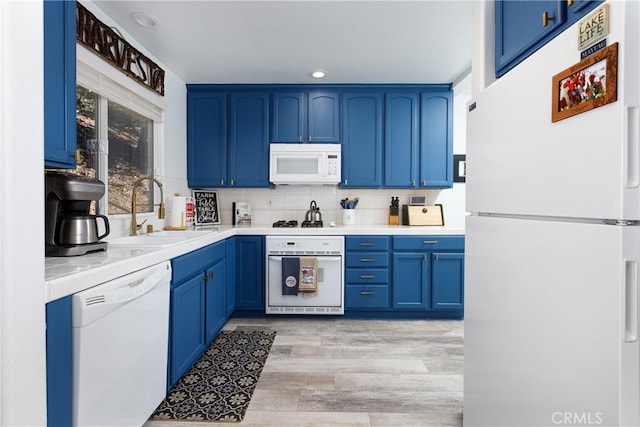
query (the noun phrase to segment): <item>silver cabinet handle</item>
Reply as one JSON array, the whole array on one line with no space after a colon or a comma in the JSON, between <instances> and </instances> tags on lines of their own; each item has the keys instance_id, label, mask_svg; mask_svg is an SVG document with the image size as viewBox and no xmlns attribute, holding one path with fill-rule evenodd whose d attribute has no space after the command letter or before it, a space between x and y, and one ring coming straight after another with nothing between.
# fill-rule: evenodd
<instances>
[{"instance_id":1,"label":"silver cabinet handle","mask_svg":"<svg viewBox=\"0 0 640 427\"><path fill-rule=\"evenodd\" d=\"M373 262L376 260L372 258L361 258L360 261L363 262Z\"/></svg>"},{"instance_id":2,"label":"silver cabinet handle","mask_svg":"<svg viewBox=\"0 0 640 427\"><path fill-rule=\"evenodd\" d=\"M221 180L220 183L222 187L224 184L224 180Z\"/></svg>"},{"instance_id":3,"label":"silver cabinet handle","mask_svg":"<svg viewBox=\"0 0 640 427\"><path fill-rule=\"evenodd\" d=\"M359 278L364 279L374 279L375 277L375 275L366 275L364 274L359 276L361 277Z\"/></svg>"},{"instance_id":4,"label":"silver cabinet handle","mask_svg":"<svg viewBox=\"0 0 640 427\"><path fill-rule=\"evenodd\" d=\"M375 293L375 291L361 291L360 294L363 295L374 295Z\"/></svg>"},{"instance_id":5,"label":"silver cabinet handle","mask_svg":"<svg viewBox=\"0 0 640 427\"><path fill-rule=\"evenodd\" d=\"M360 246L370 247L376 245L372 242L362 242L361 241Z\"/></svg>"},{"instance_id":6,"label":"silver cabinet handle","mask_svg":"<svg viewBox=\"0 0 640 427\"><path fill-rule=\"evenodd\" d=\"M436 240L425 240L424 239L423 244L436 244L439 242Z\"/></svg>"},{"instance_id":7,"label":"silver cabinet handle","mask_svg":"<svg viewBox=\"0 0 640 427\"><path fill-rule=\"evenodd\" d=\"M235 181L232 179L230 182L231 186L234 186L235 185Z\"/></svg>"}]
</instances>

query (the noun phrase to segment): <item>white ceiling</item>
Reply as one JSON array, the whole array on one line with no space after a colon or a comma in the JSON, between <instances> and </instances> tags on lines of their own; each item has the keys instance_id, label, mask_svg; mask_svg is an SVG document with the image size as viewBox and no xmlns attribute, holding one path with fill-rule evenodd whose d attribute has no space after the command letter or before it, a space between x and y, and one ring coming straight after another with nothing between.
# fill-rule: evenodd
<instances>
[{"instance_id":1,"label":"white ceiling","mask_svg":"<svg viewBox=\"0 0 640 427\"><path fill-rule=\"evenodd\" d=\"M319 82L308 75L314 69L326 69L327 77L321 83L431 83L454 82L471 72L471 0L373 1L263 1L190 1L145 0L141 1L110 1L93 2L167 67L187 83L308 83ZM133 22L129 14L139 10L158 18L160 25L155 29L144 28Z\"/></svg>"}]
</instances>

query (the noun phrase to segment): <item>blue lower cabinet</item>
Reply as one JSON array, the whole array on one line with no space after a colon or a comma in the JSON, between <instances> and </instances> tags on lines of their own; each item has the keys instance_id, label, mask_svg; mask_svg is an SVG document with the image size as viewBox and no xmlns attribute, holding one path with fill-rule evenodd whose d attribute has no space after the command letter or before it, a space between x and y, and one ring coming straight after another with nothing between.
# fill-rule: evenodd
<instances>
[{"instance_id":1,"label":"blue lower cabinet","mask_svg":"<svg viewBox=\"0 0 640 427\"><path fill-rule=\"evenodd\" d=\"M206 348L207 344L216 336L227 320L225 295L227 286L226 277L226 243L221 241L172 259L172 277L170 297L169 363L168 372L168 390L185 374Z\"/></svg>"},{"instance_id":2,"label":"blue lower cabinet","mask_svg":"<svg viewBox=\"0 0 640 427\"><path fill-rule=\"evenodd\" d=\"M73 373L72 317L72 296L68 296L46 304L46 356L47 422L48 427L67 426L72 425Z\"/></svg>"},{"instance_id":3,"label":"blue lower cabinet","mask_svg":"<svg viewBox=\"0 0 640 427\"><path fill-rule=\"evenodd\" d=\"M385 284L356 285L350 284L346 286L345 297L345 307L347 310L354 309L367 309L372 310L389 309L389 286Z\"/></svg>"},{"instance_id":4,"label":"blue lower cabinet","mask_svg":"<svg viewBox=\"0 0 640 427\"><path fill-rule=\"evenodd\" d=\"M236 236L236 267L235 271L236 279L236 310L265 310L265 259L264 236Z\"/></svg>"},{"instance_id":5,"label":"blue lower cabinet","mask_svg":"<svg viewBox=\"0 0 640 427\"><path fill-rule=\"evenodd\" d=\"M236 257L236 238L232 237L225 241L226 247L226 290L225 294L226 308L226 317L229 318L235 310L236 304L236 275L235 271Z\"/></svg>"},{"instance_id":6,"label":"blue lower cabinet","mask_svg":"<svg viewBox=\"0 0 640 427\"><path fill-rule=\"evenodd\" d=\"M171 290L171 305L170 316L171 320L170 335L170 364L168 384L169 390L193 364L204 350L205 346L204 321L204 275L198 275Z\"/></svg>"},{"instance_id":7,"label":"blue lower cabinet","mask_svg":"<svg viewBox=\"0 0 640 427\"><path fill-rule=\"evenodd\" d=\"M426 254L418 253L393 253L393 309L425 310L429 308L430 276L429 271L430 263Z\"/></svg>"},{"instance_id":8,"label":"blue lower cabinet","mask_svg":"<svg viewBox=\"0 0 640 427\"><path fill-rule=\"evenodd\" d=\"M432 279L431 308L434 310L448 310L453 309L462 310L464 306L464 253L434 253L431 255L432 269Z\"/></svg>"},{"instance_id":9,"label":"blue lower cabinet","mask_svg":"<svg viewBox=\"0 0 640 427\"><path fill-rule=\"evenodd\" d=\"M464 236L453 236L428 235L424 236L394 236L392 261L393 277L392 305L394 309L405 310L424 311L426 316L435 317L462 318L464 313Z\"/></svg>"},{"instance_id":10,"label":"blue lower cabinet","mask_svg":"<svg viewBox=\"0 0 640 427\"><path fill-rule=\"evenodd\" d=\"M206 343L209 344L223 327L226 321L226 307L225 296L226 280L225 273L226 269L224 258L205 272L205 313Z\"/></svg>"}]
</instances>

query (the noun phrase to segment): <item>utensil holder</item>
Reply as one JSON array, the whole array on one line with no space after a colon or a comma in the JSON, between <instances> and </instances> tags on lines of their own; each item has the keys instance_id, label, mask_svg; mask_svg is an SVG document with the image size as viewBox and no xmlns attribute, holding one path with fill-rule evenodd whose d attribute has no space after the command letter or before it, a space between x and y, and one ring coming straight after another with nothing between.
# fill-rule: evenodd
<instances>
[{"instance_id":1,"label":"utensil holder","mask_svg":"<svg viewBox=\"0 0 640 427\"><path fill-rule=\"evenodd\" d=\"M355 223L355 210L353 209L344 209L343 212L343 225L354 225Z\"/></svg>"}]
</instances>

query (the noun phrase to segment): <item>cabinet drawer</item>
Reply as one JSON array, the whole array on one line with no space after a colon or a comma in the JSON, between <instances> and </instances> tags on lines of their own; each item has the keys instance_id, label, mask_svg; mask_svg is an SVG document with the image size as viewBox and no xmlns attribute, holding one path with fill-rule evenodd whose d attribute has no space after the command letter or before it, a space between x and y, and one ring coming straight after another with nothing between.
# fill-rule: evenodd
<instances>
[{"instance_id":1,"label":"cabinet drawer","mask_svg":"<svg viewBox=\"0 0 640 427\"><path fill-rule=\"evenodd\" d=\"M389 240L390 240L388 236L346 236L346 240L345 245L347 251L358 251L362 250L367 251L389 251Z\"/></svg>"},{"instance_id":2,"label":"cabinet drawer","mask_svg":"<svg viewBox=\"0 0 640 427\"><path fill-rule=\"evenodd\" d=\"M423 251L428 250L441 250L445 249L450 250L464 250L464 236L435 236L393 236L393 250L400 250Z\"/></svg>"},{"instance_id":3,"label":"cabinet drawer","mask_svg":"<svg viewBox=\"0 0 640 427\"><path fill-rule=\"evenodd\" d=\"M358 252L356 253L347 253L346 256L346 262L345 260L346 267L389 267L389 256L387 252Z\"/></svg>"},{"instance_id":4,"label":"cabinet drawer","mask_svg":"<svg viewBox=\"0 0 640 427\"><path fill-rule=\"evenodd\" d=\"M347 268L345 278L347 284L356 283L378 283L387 284L389 281L389 270L385 268L379 269L369 269L351 268Z\"/></svg>"},{"instance_id":5,"label":"cabinet drawer","mask_svg":"<svg viewBox=\"0 0 640 427\"><path fill-rule=\"evenodd\" d=\"M176 284L185 279L191 276L195 273L203 270L208 266L212 264L216 261L225 257L225 242L221 241L178 257L171 260L172 266L172 283Z\"/></svg>"},{"instance_id":6,"label":"cabinet drawer","mask_svg":"<svg viewBox=\"0 0 640 427\"><path fill-rule=\"evenodd\" d=\"M389 307L389 287L385 285L346 285L345 305L347 309L385 309Z\"/></svg>"}]
</instances>

